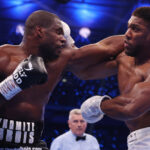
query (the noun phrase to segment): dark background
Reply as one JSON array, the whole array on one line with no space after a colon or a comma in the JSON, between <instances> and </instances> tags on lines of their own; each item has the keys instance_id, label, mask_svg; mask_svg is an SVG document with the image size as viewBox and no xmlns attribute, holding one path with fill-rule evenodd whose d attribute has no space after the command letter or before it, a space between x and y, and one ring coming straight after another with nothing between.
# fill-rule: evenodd
<instances>
[{"instance_id":1,"label":"dark background","mask_svg":"<svg viewBox=\"0 0 150 150\"><path fill-rule=\"evenodd\" d=\"M127 22L131 14L134 9L140 6L150 6L150 0L0 0L0 43L1 45L6 43L19 44L22 38L22 28L26 19L33 11L41 9L49 11L58 15L59 17L70 25L72 32L71 34L75 41L78 47L91 43L95 43L102 39L111 35L124 34L127 28ZM57 86L54 91L46 108L45 113L45 124L43 133L42 138L47 142L48 146L54 138L68 130L67 122L68 118L68 114L71 109L75 108L79 108L82 102L87 98L91 96L96 94L103 95L107 94L113 97L119 95L118 87L117 82L117 77L115 76L110 77L103 80L98 80L86 81L80 80L71 73L67 72ZM115 120L105 116L103 120L95 124L88 124L87 132L95 136L98 140L100 144L101 150L126 150L127 148L126 138L129 133L129 131L123 122ZM83 27L87 27L92 31L88 38L84 38L79 34L79 30Z\"/></svg>"}]
</instances>

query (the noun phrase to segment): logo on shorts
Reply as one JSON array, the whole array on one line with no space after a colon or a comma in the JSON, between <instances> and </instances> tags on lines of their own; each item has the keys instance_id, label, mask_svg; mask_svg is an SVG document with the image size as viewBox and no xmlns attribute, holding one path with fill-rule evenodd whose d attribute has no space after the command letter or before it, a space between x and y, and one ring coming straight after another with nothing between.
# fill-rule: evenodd
<instances>
[{"instance_id":1,"label":"logo on shorts","mask_svg":"<svg viewBox=\"0 0 150 150\"><path fill-rule=\"evenodd\" d=\"M0 118L0 141L4 141L13 143L26 144L33 144L34 142L34 141L35 131L34 133L35 123L33 122L24 122L11 120L5 119Z\"/></svg>"}]
</instances>

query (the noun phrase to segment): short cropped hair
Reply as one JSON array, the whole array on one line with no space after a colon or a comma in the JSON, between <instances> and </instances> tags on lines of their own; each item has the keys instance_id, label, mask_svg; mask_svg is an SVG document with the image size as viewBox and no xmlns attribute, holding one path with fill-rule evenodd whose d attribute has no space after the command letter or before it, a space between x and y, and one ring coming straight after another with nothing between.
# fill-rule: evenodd
<instances>
[{"instance_id":1,"label":"short cropped hair","mask_svg":"<svg viewBox=\"0 0 150 150\"><path fill-rule=\"evenodd\" d=\"M41 10L37 10L39 11L34 11L27 19L25 23L25 34L32 34L32 30L37 26L43 27L45 28L50 27L53 23L55 18L59 18L58 19L60 18L56 15L47 11Z\"/></svg>"},{"instance_id":2,"label":"short cropped hair","mask_svg":"<svg viewBox=\"0 0 150 150\"><path fill-rule=\"evenodd\" d=\"M69 113L69 121L74 113L76 115L81 115L81 110L79 109L72 109Z\"/></svg>"},{"instance_id":3,"label":"short cropped hair","mask_svg":"<svg viewBox=\"0 0 150 150\"><path fill-rule=\"evenodd\" d=\"M140 7L136 9L135 9L132 14L132 16L135 16L141 18L145 21L149 23L150 23L150 7Z\"/></svg>"}]
</instances>

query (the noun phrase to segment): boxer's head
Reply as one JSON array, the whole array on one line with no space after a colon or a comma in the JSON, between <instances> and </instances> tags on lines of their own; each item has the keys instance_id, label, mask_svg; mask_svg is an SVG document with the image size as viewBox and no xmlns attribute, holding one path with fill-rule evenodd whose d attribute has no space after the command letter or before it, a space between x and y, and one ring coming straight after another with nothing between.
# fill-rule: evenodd
<instances>
[{"instance_id":1,"label":"boxer's head","mask_svg":"<svg viewBox=\"0 0 150 150\"><path fill-rule=\"evenodd\" d=\"M139 7L133 12L131 17L128 22L128 28L125 34L125 46L124 44L125 49L125 53L130 56L137 57L135 56L140 56L144 51L145 49L145 53L149 48L150 46L150 7Z\"/></svg>"},{"instance_id":2,"label":"boxer's head","mask_svg":"<svg viewBox=\"0 0 150 150\"><path fill-rule=\"evenodd\" d=\"M43 60L47 60L47 61L55 59L58 57L61 50L65 45L66 39L64 38L62 26L60 19L56 15L46 11L42 10L40 10L33 12L27 19L25 25L25 38L26 36L29 40L31 36L32 38L31 42L34 42L34 45L38 45L36 46L39 47L39 52L37 53L45 59Z\"/></svg>"}]
</instances>

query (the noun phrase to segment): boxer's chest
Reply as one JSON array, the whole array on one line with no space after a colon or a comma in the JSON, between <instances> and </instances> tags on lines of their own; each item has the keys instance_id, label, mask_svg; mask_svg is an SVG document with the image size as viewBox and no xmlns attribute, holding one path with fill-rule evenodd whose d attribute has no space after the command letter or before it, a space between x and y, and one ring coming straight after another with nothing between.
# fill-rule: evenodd
<instances>
[{"instance_id":1,"label":"boxer's chest","mask_svg":"<svg viewBox=\"0 0 150 150\"><path fill-rule=\"evenodd\" d=\"M125 57L127 58L123 58L119 63L118 72L118 78L119 88L121 93L126 93L130 92L133 87L138 83L140 82L144 82L149 77L150 73L150 64L148 63L144 63L140 65L135 65L135 62L133 58L131 58Z\"/></svg>"}]
</instances>

